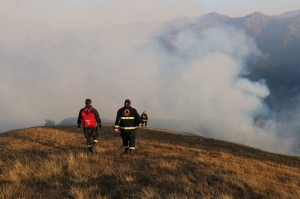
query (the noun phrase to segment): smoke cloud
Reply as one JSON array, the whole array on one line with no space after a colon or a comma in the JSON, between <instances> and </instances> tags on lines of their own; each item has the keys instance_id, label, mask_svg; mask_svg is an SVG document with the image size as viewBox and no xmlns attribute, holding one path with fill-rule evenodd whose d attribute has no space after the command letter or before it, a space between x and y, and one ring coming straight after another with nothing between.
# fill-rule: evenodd
<instances>
[{"instance_id":1,"label":"smoke cloud","mask_svg":"<svg viewBox=\"0 0 300 199\"><path fill-rule=\"evenodd\" d=\"M286 133L280 135L272 120L266 121L268 128L260 128L253 125L253 118L257 116L268 117L273 113L263 101L270 93L264 80L253 82L243 76L247 73L247 61L263 56L256 46L255 42L242 31L226 26L220 26L197 35L192 32L186 31L180 33L172 41L173 48L168 50L160 38L163 34L163 23L135 23L127 25L114 24L114 26L106 26L110 22L96 17L93 22L85 24L85 20L66 25L68 20L55 24L51 11L48 15L42 15L42 19L49 19L44 23L40 20L31 21L32 16L14 17L4 14L1 21L8 26L0 33L0 67L1 71L0 82L0 108L2 113L0 117L0 131L44 124L45 119L51 119L57 122L69 117L76 117L86 98L92 98L94 107L100 112L101 118L114 120L117 110L122 106L125 99L129 98L139 113L146 110L150 119L149 125L179 131L183 131L243 144L270 151L287 154L292 154L297 144L293 136ZM66 15L73 8L67 8ZM93 12L87 19L94 17ZM188 6L193 7L193 0ZM59 16L64 12L59 12Z\"/></svg>"}]
</instances>

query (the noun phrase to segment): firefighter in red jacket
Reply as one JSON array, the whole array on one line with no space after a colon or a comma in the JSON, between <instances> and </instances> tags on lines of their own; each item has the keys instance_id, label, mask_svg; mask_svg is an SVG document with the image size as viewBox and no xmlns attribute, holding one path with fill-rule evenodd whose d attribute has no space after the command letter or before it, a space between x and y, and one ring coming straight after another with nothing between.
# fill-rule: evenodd
<instances>
[{"instance_id":1,"label":"firefighter in red jacket","mask_svg":"<svg viewBox=\"0 0 300 199\"><path fill-rule=\"evenodd\" d=\"M124 103L124 107L120 108L117 113L115 124L115 131L116 133L120 133L120 135L123 141L124 154L128 154L128 149L130 153L130 155L133 155L133 152L135 148L135 138L137 125L138 127L141 122L141 119L139 114L138 114L137 110L131 107L131 103L129 99L126 99Z\"/></svg>"},{"instance_id":2,"label":"firefighter in red jacket","mask_svg":"<svg viewBox=\"0 0 300 199\"><path fill-rule=\"evenodd\" d=\"M82 125L83 129L84 135L86 137L88 150L93 153L96 153L95 148L98 142L99 136L98 128L97 127L101 128L101 120L98 111L94 108L92 107L92 103L91 99L86 99L85 104L87 105L79 111L79 114L77 122L79 132Z\"/></svg>"},{"instance_id":3,"label":"firefighter in red jacket","mask_svg":"<svg viewBox=\"0 0 300 199\"><path fill-rule=\"evenodd\" d=\"M141 120L142 120L141 124L142 128L143 128L145 124L145 128L147 128L148 117L145 111L144 111L141 116Z\"/></svg>"}]
</instances>

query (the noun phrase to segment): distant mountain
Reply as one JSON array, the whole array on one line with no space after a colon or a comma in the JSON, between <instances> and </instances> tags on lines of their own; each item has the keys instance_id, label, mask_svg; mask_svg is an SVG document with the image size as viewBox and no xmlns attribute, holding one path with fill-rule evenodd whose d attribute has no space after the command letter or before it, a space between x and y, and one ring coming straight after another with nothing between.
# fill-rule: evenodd
<instances>
[{"instance_id":1,"label":"distant mountain","mask_svg":"<svg viewBox=\"0 0 300 199\"><path fill-rule=\"evenodd\" d=\"M172 50L174 39L181 32L187 30L193 31L197 34L221 24L225 24L244 30L249 36L254 38L259 49L266 55L268 55L267 59L262 60L254 65L250 65L249 67L252 71L252 73L246 76L252 80L265 79L270 89L271 93L267 100L270 106L278 110L290 107L291 103L295 103L294 97L296 97L300 92L300 21L300 10L296 11L286 12L278 16L269 16L259 12L256 12L243 17L233 18L215 13L211 13L193 18L182 17L166 22L163 36L160 39L163 45Z\"/></svg>"},{"instance_id":2,"label":"distant mountain","mask_svg":"<svg viewBox=\"0 0 300 199\"><path fill-rule=\"evenodd\" d=\"M253 37L259 36L261 34L266 30L270 22L273 18L263 14L259 12L255 12L255 13L245 16L246 17L233 18L227 21L227 24L232 25L236 27L244 29L248 34L249 35Z\"/></svg>"},{"instance_id":3,"label":"distant mountain","mask_svg":"<svg viewBox=\"0 0 300 199\"><path fill-rule=\"evenodd\" d=\"M297 11L288 11L282 14L278 15L278 17L283 18L288 18L295 17L300 15L300 10L295 10Z\"/></svg>"},{"instance_id":4,"label":"distant mountain","mask_svg":"<svg viewBox=\"0 0 300 199\"><path fill-rule=\"evenodd\" d=\"M169 34L176 33L176 31L178 31L188 27L189 26L195 23L195 18L181 17L179 17L175 19L167 22L166 23L164 26L164 32Z\"/></svg>"},{"instance_id":5,"label":"distant mountain","mask_svg":"<svg viewBox=\"0 0 300 199\"><path fill-rule=\"evenodd\" d=\"M300 37L299 24L300 24L299 20L300 16L296 17L288 18L281 18L274 16L268 16L260 12L256 12L251 14L244 17L232 18L227 16L216 13L211 13L194 18L180 17L165 23L164 31L165 35L169 35L176 34L184 30L189 29L195 32L200 31L204 31L210 28L222 23L234 26L246 30L247 34L255 38L264 35L270 36L279 35L284 35L289 34L298 38Z\"/></svg>"}]
</instances>

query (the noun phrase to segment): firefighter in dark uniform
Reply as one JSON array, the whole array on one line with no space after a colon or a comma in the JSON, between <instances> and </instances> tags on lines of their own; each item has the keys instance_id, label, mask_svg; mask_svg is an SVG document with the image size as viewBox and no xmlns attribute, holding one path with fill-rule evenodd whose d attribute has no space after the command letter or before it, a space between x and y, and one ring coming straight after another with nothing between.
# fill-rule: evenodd
<instances>
[{"instance_id":1,"label":"firefighter in dark uniform","mask_svg":"<svg viewBox=\"0 0 300 199\"><path fill-rule=\"evenodd\" d=\"M120 135L123 141L124 154L128 154L128 149L130 153L130 155L133 155L133 152L135 148L135 138L137 125L138 127L141 122L141 119L139 114L138 114L137 110L131 107L131 103L129 99L126 99L124 103L124 107L120 108L117 113L115 124L115 131L116 133L120 133Z\"/></svg>"},{"instance_id":2,"label":"firefighter in dark uniform","mask_svg":"<svg viewBox=\"0 0 300 199\"><path fill-rule=\"evenodd\" d=\"M82 125L83 129L84 135L86 137L88 150L93 153L96 153L95 150L99 137L98 127L101 128L101 120L98 111L94 108L92 107L92 103L91 99L86 99L85 104L86 104L85 108L82 108L79 112L79 114L77 122L78 126L77 125L79 132Z\"/></svg>"},{"instance_id":3,"label":"firefighter in dark uniform","mask_svg":"<svg viewBox=\"0 0 300 199\"><path fill-rule=\"evenodd\" d=\"M141 124L142 128L143 128L145 124L145 128L147 128L148 117L145 111L144 111L141 116L141 120L142 120Z\"/></svg>"}]
</instances>

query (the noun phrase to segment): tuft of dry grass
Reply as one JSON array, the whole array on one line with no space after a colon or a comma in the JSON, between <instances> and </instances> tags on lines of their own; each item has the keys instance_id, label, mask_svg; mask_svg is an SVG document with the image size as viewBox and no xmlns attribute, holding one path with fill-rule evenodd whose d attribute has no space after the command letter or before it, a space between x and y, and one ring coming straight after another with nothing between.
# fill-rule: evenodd
<instances>
[{"instance_id":1,"label":"tuft of dry grass","mask_svg":"<svg viewBox=\"0 0 300 199\"><path fill-rule=\"evenodd\" d=\"M98 154L91 154L87 151L85 139L82 132L78 132L75 126L67 127L38 127L11 131L0 135L0 198L43 198L106 199L122 198L157 199L188 199L192 198L213 199L256 198L289 199L300 198L300 158L270 153L237 144L186 134L177 133L156 129L138 129L137 136L136 156L123 156L122 141L118 134L114 133L113 126L107 125L102 127L101 134L97 150Z\"/></svg>"}]
</instances>

